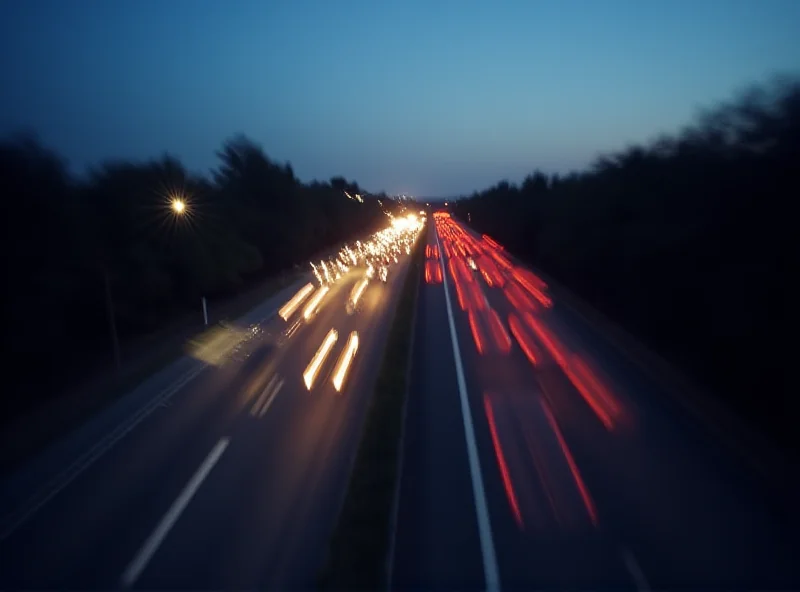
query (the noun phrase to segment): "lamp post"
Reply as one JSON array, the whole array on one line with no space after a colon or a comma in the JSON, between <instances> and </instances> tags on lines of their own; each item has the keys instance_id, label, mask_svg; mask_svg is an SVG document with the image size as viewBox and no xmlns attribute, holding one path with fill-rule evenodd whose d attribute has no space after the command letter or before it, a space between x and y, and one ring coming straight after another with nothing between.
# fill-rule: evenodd
<instances>
[{"instance_id":1,"label":"lamp post","mask_svg":"<svg viewBox=\"0 0 800 592\"><path fill-rule=\"evenodd\" d=\"M115 366L118 371L121 367L121 358L120 347L116 323L116 317L111 286L111 282L108 270L108 266L104 263L103 270L105 291L110 333L111 335ZM187 210L187 206L185 200L179 197L173 197L170 202L170 208L174 215L181 216L185 214Z\"/></svg>"}]
</instances>

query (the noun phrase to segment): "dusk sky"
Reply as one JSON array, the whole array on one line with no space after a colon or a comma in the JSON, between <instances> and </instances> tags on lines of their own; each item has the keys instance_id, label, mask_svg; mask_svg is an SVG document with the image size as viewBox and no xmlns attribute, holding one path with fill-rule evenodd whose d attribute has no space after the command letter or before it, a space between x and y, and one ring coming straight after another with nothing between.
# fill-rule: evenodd
<instances>
[{"instance_id":1,"label":"dusk sky","mask_svg":"<svg viewBox=\"0 0 800 592\"><path fill-rule=\"evenodd\" d=\"M201 173L216 165L215 152L226 138L241 131L262 145L272 159L291 162L301 180L324 179L341 174L372 191L429 196L451 196L483 188L504 178L517 182L536 167L553 173L586 167L598 153L677 130L703 108L730 96L750 83L767 81L775 73L793 73L800 67L800 0L521 0L517 1L363 0L4 0L0 5L0 133L33 128L44 142L64 155L76 171L105 158L146 158L170 152Z\"/></svg>"}]
</instances>

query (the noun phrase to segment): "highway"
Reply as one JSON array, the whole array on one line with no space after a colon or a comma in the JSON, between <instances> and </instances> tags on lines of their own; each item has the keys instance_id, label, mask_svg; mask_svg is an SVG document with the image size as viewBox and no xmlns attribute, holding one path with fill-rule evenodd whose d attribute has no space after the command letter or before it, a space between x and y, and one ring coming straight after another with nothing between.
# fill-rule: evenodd
<instances>
[{"instance_id":1,"label":"highway","mask_svg":"<svg viewBox=\"0 0 800 592\"><path fill-rule=\"evenodd\" d=\"M274 297L232 327L219 330L191 348L191 354L159 373L5 481L0 489L0 589L309 589L322 562L343 496L399 289L408 268L408 246L420 227L403 220L361 247L383 245L379 253L340 254L347 265L314 268L315 272ZM381 281L381 266L369 266L386 255L386 282Z\"/></svg>"},{"instance_id":2,"label":"highway","mask_svg":"<svg viewBox=\"0 0 800 592\"><path fill-rule=\"evenodd\" d=\"M793 523L784 521L760 483L739 458L687 414L661 383L611 345L603 332L562 303L546 283L519 264L489 237L482 237L448 215L439 213L427 231L425 283L421 285L403 446L397 524L389 566L391 589L507 590L560 589L654 590L661 589L800 589L800 548Z\"/></svg>"}]
</instances>

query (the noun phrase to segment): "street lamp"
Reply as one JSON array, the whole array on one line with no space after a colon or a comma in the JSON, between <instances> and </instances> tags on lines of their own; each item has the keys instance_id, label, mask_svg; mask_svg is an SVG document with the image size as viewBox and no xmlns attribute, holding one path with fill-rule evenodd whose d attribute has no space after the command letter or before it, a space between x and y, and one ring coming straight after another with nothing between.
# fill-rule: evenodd
<instances>
[{"instance_id":1,"label":"street lamp","mask_svg":"<svg viewBox=\"0 0 800 592\"><path fill-rule=\"evenodd\" d=\"M184 200L176 197L171 200L171 207L173 211L177 214L181 215L185 213L186 209L186 204Z\"/></svg>"}]
</instances>

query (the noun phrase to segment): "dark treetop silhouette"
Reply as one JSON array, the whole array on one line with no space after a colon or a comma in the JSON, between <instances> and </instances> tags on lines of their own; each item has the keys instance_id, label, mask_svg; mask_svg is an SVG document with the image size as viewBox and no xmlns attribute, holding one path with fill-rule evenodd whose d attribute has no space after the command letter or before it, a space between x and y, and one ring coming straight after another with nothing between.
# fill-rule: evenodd
<instances>
[{"instance_id":1,"label":"dark treetop silhouette","mask_svg":"<svg viewBox=\"0 0 800 592\"><path fill-rule=\"evenodd\" d=\"M790 346L786 339L790 264L797 252L794 212L796 196L800 194L800 82L787 77L770 86L752 88L733 102L719 106L679 134L599 158L591 170L562 178L534 172L519 187L505 182L458 201L453 210L478 230L488 233L510 249L551 274L717 392L735 408L796 451L798 432L793 424L798 406L795 387L789 384Z\"/></svg>"}]
</instances>

